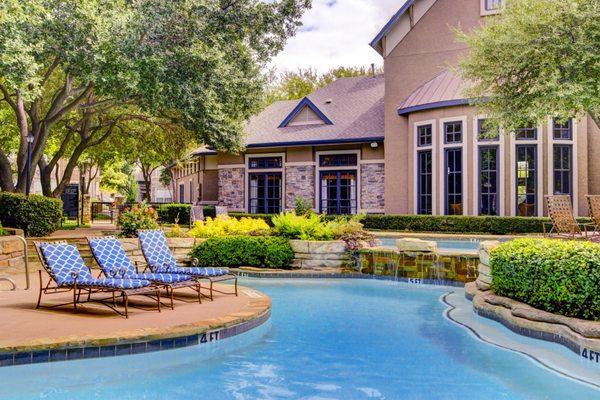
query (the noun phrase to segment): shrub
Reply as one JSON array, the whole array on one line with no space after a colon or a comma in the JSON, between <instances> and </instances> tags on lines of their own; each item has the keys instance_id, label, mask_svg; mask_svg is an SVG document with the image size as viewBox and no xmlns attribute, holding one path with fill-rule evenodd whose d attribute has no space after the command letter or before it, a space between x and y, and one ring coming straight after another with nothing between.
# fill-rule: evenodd
<instances>
[{"instance_id":1,"label":"shrub","mask_svg":"<svg viewBox=\"0 0 600 400\"><path fill-rule=\"evenodd\" d=\"M302 215L297 215L291 212L286 212L272 218L273 228L273 232L278 235L290 239L313 240L330 240L334 238L333 227L323 220L321 216L316 214Z\"/></svg>"},{"instance_id":2,"label":"shrub","mask_svg":"<svg viewBox=\"0 0 600 400\"><path fill-rule=\"evenodd\" d=\"M166 203L168 204L161 204L157 209L158 216L159 220L163 223L172 223L189 224L190 216L191 204Z\"/></svg>"},{"instance_id":3,"label":"shrub","mask_svg":"<svg viewBox=\"0 0 600 400\"><path fill-rule=\"evenodd\" d=\"M8 234L3 228L1 224L0 225L0 236L4 236Z\"/></svg>"},{"instance_id":4,"label":"shrub","mask_svg":"<svg viewBox=\"0 0 600 400\"><path fill-rule=\"evenodd\" d=\"M462 233L503 234L542 233L543 229L542 223L551 221L547 218L516 217L474 216L442 216L420 215L368 215L362 221L366 230L401 231L427 232ZM583 218L579 222L589 222L589 219Z\"/></svg>"},{"instance_id":5,"label":"shrub","mask_svg":"<svg viewBox=\"0 0 600 400\"><path fill-rule=\"evenodd\" d=\"M594 243L578 241L565 241L542 239L519 239L502 244L492 252L490 265L492 274L492 287L496 294L520 301L542 310L567 316L595 320L600 320L600 246Z\"/></svg>"},{"instance_id":6,"label":"shrub","mask_svg":"<svg viewBox=\"0 0 600 400\"><path fill-rule=\"evenodd\" d=\"M194 226L189 232L190 237L205 238L230 235L265 235L270 233L270 228L263 219L255 218L248 218L244 217L239 219L220 216L214 219L209 217L204 221L197 221Z\"/></svg>"},{"instance_id":7,"label":"shrub","mask_svg":"<svg viewBox=\"0 0 600 400\"><path fill-rule=\"evenodd\" d=\"M171 230L165 232L165 235L170 238L180 238L189 237L189 234L182 229L179 224L174 224L171 228Z\"/></svg>"},{"instance_id":8,"label":"shrub","mask_svg":"<svg viewBox=\"0 0 600 400\"><path fill-rule=\"evenodd\" d=\"M210 267L232 267L245 266L279 268L284 268L290 266L294 258L294 254L290 245L289 240L277 237L243 236L228 236L226 237L212 237L194 247L191 253L191 257L197 259L200 265Z\"/></svg>"},{"instance_id":9,"label":"shrub","mask_svg":"<svg viewBox=\"0 0 600 400\"><path fill-rule=\"evenodd\" d=\"M306 215L312 212L312 201L303 198L299 196L295 196L295 214L298 215Z\"/></svg>"},{"instance_id":10,"label":"shrub","mask_svg":"<svg viewBox=\"0 0 600 400\"><path fill-rule=\"evenodd\" d=\"M24 230L28 236L45 236L55 231L60 227L60 223L62 219L62 202L60 199L50 198L39 195L31 195L28 197L22 194L17 194L5 192L0 192L0 223L7 227L18 228Z\"/></svg>"},{"instance_id":11,"label":"shrub","mask_svg":"<svg viewBox=\"0 0 600 400\"><path fill-rule=\"evenodd\" d=\"M138 230L147 229L154 229L158 228L157 217L157 212L145 202L142 202L141 205L135 205L131 208L124 211L119 218L119 223L121 227L121 234L126 237L137 237Z\"/></svg>"}]
</instances>

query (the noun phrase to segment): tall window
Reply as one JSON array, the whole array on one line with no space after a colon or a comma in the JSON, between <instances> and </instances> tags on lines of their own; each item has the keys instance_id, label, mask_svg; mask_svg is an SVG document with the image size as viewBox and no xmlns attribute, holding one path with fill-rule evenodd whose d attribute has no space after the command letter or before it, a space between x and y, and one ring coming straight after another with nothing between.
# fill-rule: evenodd
<instances>
[{"instance_id":1,"label":"tall window","mask_svg":"<svg viewBox=\"0 0 600 400\"><path fill-rule=\"evenodd\" d=\"M267 214L280 212L282 208L282 172L279 170L283 164L282 157L276 157L267 156L263 157L253 157L248 160L248 167L250 171L248 175L248 208L249 212L254 214L261 213Z\"/></svg>"},{"instance_id":2,"label":"tall window","mask_svg":"<svg viewBox=\"0 0 600 400\"><path fill-rule=\"evenodd\" d=\"M432 153L430 149L426 151L421 151L417 153L418 171L417 184L418 208L417 210L418 214L432 214Z\"/></svg>"},{"instance_id":3,"label":"tall window","mask_svg":"<svg viewBox=\"0 0 600 400\"><path fill-rule=\"evenodd\" d=\"M432 144L432 125L428 125L418 126L417 131L417 146L420 147L431 146Z\"/></svg>"},{"instance_id":4,"label":"tall window","mask_svg":"<svg viewBox=\"0 0 600 400\"><path fill-rule=\"evenodd\" d=\"M557 140L571 140L573 136L572 133L572 119L568 119L568 120L560 122L557 120L553 120L553 138Z\"/></svg>"},{"instance_id":5,"label":"tall window","mask_svg":"<svg viewBox=\"0 0 600 400\"><path fill-rule=\"evenodd\" d=\"M572 186L572 146L570 145L555 144L553 147L553 164L554 184L553 193L556 195L573 195Z\"/></svg>"},{"instance_id":6,"label":"tall window","mask_svg":"<svg viewBox=\"0 0 600 400\"><path fill-rule=\"evenodd\" d=\"M259 172L249 174L249 212L255 214L262 214L279 213L281 210L282 184L282 172Z\"/></svg>"},{"instance_id":7,"label":"tall window","mask_svg":"<svg viewBox=\"0 0 600 400\"><path fill-rule=\"evenodd\" d=\"M479 215L498 215L498 200L498 179L499 175L498 160L498 146L483 146L479 148L479 167L480 171L479 184Z\"/></svg>"},{"instance_id":8,"label":"tall window","mask_svg":"<svg viewBox=\"0 0 600 400\"><path fill-rule=\"evenodd\" d=\"M446 169L446 183L445 187L446 191L446 215L463 215L463 196L462 189L463 185L462 178L462 148L455 148L453 149L446 149L445 155Z\"/></svg>"},{"instance_id":9,"label":"tall window","mask_svg":"<svg viewBox=\"0 0 600 400\"><path fill-rule=\"evenodd\" d=\"M446 144L453 143L462 143L462 129L463 129L461 120L455 122L448 122L444 124L444 140Z\"/></svg>"},{"instance_id":10,"label":"tall window","mask_svg":"<svg viewBox=\"0 0 600 400\"><path fill-rule=\"evenodd\" d=\"M185 193L185 186L182 182L180 185L179 183L179 199L178 199L180 203L184 203L185 201L185 197L184 199Z\"/></svg>"},{"instance_id":11,"label":"tall window","mask_svg":"<svg viewBox=\"0 0 600 400\"><path fill-rule=\"evenodd\" d=\"M537 149L537 145L516 145L516 174L517 180L516 184L517 188L517 215L526 217L531 216L535 216L537 212Z\"/></svg>"}]
</instances>

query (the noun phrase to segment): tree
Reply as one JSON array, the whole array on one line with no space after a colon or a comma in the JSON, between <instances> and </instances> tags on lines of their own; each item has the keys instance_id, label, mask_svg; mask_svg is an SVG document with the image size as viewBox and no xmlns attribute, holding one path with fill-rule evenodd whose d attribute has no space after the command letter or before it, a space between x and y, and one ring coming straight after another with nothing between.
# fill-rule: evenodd
<instances>
[{"instance_id":1,"label":"tree","mask_svg":"<svg viewBox=\"0 0 600 400\"><path fill-rule=\"evenodd\" d=\"M272 76L271 81L267 90L265 102L268 105L276 101L300 99L306 96L316 90L327 85L340 78L345 77L366 76L373 72L369 68L359 67L339 67L332 69L325 73L319 74L314 68L300 69L294 72L287 71L278 76ZM383 73L382 68L378 68L373 71L377 74Z\"/></svg>"},{"instance_id":2,"label":"tree","mask_svg":"<svg viewBox=\"0 0 600 400\"><path fill-rule=\"evenodd\" d=\"M576 117L586 111L600 128L600 0L508 0L502 14L494 17L481 27L468 34L458 30L458 38L469 46L470 52L460 63L460 73L474 85L467 93L495 122L509 132L534 124L550 116L557 116L561 118Z\"/></svg>"},{"instance_id":3,"label":"tree","mask_svg":"<svg viewBox=\"0 0 600 400\"><path fill-rule=\"evenodd\" d=\"M167 119L194 133L197 140L220 150L235 151L241 149L243 133L242 125L261 105L263 78L261 70L272 57L283 48L286 39L294 34L303 11L310 6L310 0L277 0L266 3L253 0L184 1L158 0L0 0L0 103L11 112L18 144L15 150L16 182L13 177L9 143L15 139L3 140L0 150L0 190L24 191L28 133L34 136L32 164L40 167L44 179L53 163L53 154L49 161L44 158L50 136L57 129L64 129L60 136L67 139L65 146L74 146L72 158L80 157L90 144L95 145L116 126L120 112L133 105L145 115ZM73 166L78 162L69 160L69 165Z\"/></svg>"}]
</instances>

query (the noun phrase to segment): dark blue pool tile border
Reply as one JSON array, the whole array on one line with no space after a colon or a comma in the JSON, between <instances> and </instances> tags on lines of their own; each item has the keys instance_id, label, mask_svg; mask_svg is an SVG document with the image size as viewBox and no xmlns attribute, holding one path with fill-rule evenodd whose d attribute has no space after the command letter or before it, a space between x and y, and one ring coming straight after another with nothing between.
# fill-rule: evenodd
<instances>
[{"instance_id":1,"label":"dark blue pool tile border","mask_svg":"<svg viewBox=\"0 0 600 400\"><path fill-rule=\"evenodd\" d=\"M284 279L354 279L375 280L394 281L406 283L440 286L464 287L466 283L462 282L449 280L404 278L399 278L391 276L379 275L371 275L356 273L300 273L291 271L289 272L271 272L249 271L232 271L236 276L244 278L261 278Z\"/></svg>"},{"instance_id":2,"label":"dark blue pool tile border","mask_svg":"<svg viewBox=\"0 0 600 400\"><path fill-rule=\"evenodd\" d=\"M158 340L129 343L124 343L106 346L89 346L69 348L44 350L28 352L0 353L0 367L53 362L78 360L83 359L111 357L145 353L200 345L232 337L244 333L265 323L271 317L271 311L270 310L256 318L236 325L202 333L179 337L167 338Z\"/></svg>"}]
</instances>

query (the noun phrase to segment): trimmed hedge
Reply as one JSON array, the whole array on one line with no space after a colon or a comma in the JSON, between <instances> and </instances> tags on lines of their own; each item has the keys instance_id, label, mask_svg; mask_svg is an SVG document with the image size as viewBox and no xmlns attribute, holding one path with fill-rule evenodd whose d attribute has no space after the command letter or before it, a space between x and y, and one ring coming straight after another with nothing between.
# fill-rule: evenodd
<instances>
[{"instance_id":1,"label":"trimmed hedge","mask_svg":"<svg viewBox=\"0 0 600 400\"><path fill-rule=\"evenodd\" d=\"M63 214L63 206L61 199L50 198L39 195L31 195L28 197L22 194L17 194L5 192L0 192L0 222L3 226L21 229L25 231L28 236L45 236L59 229Z\"/></svg>"},{"instance_id":2,"label":"trimmed hedge","mask_svg":"<svg viewBox=\"0 0 600 400\"><path fill-rule=\"evenodd\" d=\"M216 237L210 238L194 247L190 254L192 258L198 259L200 265L210 267L233 267L244 266L278 268L284 268L290 266L294 258L294 253L288 240L280 237L252 236L228 236L226 237Z\"/></svg>"},{"instance_id":3,"label":"trimmed hedge","mask_svg":"<svg viewBox=\"0 0 600 400\"><path fill-rule=\"evenodd\" d=\"M492 287L496 294L517 300L539 309L566 316L592 320L600 320L600 258L600 246L594 243L579 241L568 241L541 239L518 239L503 244L492 251L490 263L492 278Z\"/></svg>"},{"instance_id":4,"label":"trimmed hedge","mask_svg":"<svg viewBox=\"0 0 600 400\"><path fill-rule=\"evenodd\" d=\"M362 221L366 230L397 231L430 232L453 233L476 233L502 235L508 234L543 233L543 222L550 222L550 218L518 217L474 216L442 216L420 215L368 215ZM579 222L590 222L588 218L582 218Z\"/></svg>"},{"instance_id":5,"label":"trimmed hedge","mask_svg":"<svg viewBox=\"0 0 600 400\"><path fill-rule=\"evenodd\" d=\"M175 223L177 217L180 225L185 225L189 223L190 220L191 204L171 203L167 204L161 204L157 209L159 220L163 223ZM210 217L214 218L216 214L216 210L214 206L203 206L203 212L205 217Z\"/></svg>"}]
</instances>

